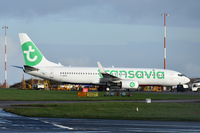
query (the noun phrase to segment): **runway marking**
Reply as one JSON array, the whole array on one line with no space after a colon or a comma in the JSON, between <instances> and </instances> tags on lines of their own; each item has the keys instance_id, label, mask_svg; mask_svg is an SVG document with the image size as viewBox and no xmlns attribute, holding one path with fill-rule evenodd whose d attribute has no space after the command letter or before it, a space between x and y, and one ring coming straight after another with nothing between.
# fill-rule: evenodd
<instances>
[{"instance_id":1,"label":"runway marking","mask_svg":"<svg viewBox=\"0 0 200 133\"><path fill-rule=\"evenodd\" d=\"M73 130L74 128L69 127L57 124L53 123L51 124L53 125L60 128L66 129Z\"/></svg>"},{"instance_id":2,"label":"runway marking","mask_svg":"<svg viewBox=\"0 0 200 133\"><path fill-rule=\"evenodd\" d=\"M74 128L69 127L61 125L54 123L53 123L46 121L42 121L43 123L50 124L57 127L70 130L74 130Z\"/></svg>"},{"instance_id":3,"label":"runway marking","mask_svg":"<svg viewBox=\"0 0 200 133\"><path fill-rule=\"evenodd\" d=\"M46 121L41 121L47 124L52 124L50 122Z\"/></svg>"}]
</instances>

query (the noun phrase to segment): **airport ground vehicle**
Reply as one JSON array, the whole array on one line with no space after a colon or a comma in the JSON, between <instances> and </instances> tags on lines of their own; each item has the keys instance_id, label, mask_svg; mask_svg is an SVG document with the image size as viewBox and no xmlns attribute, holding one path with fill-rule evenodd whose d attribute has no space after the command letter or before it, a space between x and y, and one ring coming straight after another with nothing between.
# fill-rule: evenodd
<instances>
[{"instance_id":1,"label":"airport ground vehicle","mask_svg":"<svg viewBox=\"0 0 200 133\"><path fill-rule=\"evenodd\" d=\"M177 92L181 92L188 91L189 90L189 86L185 84L183 85L177 85L177 86L176 88Z\"/></svg>"},{"instance_id":2,"label":"airport ground vehicle","mask_svg":"<svg viewBox=\"0 0 200 133\"><path fill-rule=\"evenodd\" d=\"M192 84L191 91L198 92L200 92L200 82L196 82Z\"/></svg>"},{"instance_id":3,"label":"airport ground vehicle","mask_svg":"<svg viewBox=\"0 0 200 133\"><path fill-rule=\"evenodd\" d=\"M40 89L44 89L45 87L45 85L43 84L35 84L31 87L33 87L33 89L40 90Z\"/></svg>"}]
</instances>

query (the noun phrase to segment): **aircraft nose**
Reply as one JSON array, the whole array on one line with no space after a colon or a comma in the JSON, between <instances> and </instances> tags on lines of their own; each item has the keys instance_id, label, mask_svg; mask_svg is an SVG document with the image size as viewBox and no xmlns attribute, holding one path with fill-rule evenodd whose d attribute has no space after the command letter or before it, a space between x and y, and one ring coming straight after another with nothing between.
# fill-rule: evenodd
<instances>
[{"instance_id":1,"label":"aircraft nose","mask_svg":"<svg viewBox=\"0 0 200 133\"><path fill-rule=\"evenodd\" d=\"M190 82L190 78L186 77L185 76L184 81L185 83L189 83Z\"/></svg>"}]
</instances>

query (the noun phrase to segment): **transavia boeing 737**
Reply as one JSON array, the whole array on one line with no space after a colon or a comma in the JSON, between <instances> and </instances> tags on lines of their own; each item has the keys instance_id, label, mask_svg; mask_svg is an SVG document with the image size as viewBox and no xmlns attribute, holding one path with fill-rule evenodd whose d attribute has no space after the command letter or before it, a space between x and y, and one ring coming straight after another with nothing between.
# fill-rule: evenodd
<instances>
[{"instance_id":1,"label":"transavia boeing 737","mask_svg":"<svg viewBox=\"0 0 200 133\"><path fill-rule=\"evenodd\" d=\"M25 73L38 77L42 78L61 82L65 83L80 84L86 84L101 85L110 88L131 89L135 89L139 87L139 85L152 85L167 86L171 86L188 83L190 79L178 72L170 70L159 69L139 68L104 68L98 61L97 64L98 67L65 67L60 64L57 64L47 60L41 52L36 46L26 33L20 33L19 36L22 50L24 58L25 64L23 68Z\"/></svg>"}]
</instances>

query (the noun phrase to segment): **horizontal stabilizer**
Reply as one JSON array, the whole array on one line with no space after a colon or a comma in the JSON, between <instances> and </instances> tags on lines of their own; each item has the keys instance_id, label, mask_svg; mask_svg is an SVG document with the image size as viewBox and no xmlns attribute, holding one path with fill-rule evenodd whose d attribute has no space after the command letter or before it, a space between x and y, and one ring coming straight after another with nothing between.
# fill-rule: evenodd
<instances>
[{"instance_id":1,"label":"horizontal stabilizer","mask_svg":"<svg viewBox=\"0 0 200 133\"><path fill-rule=\"evenodd\" d=\"M19 69L25 69L21 66L17 66L13 65L11 66Z\"/></svg>"},{"instance_id":2,"label":"horizontal stabilizer","mask_svg":"<svg viewBox=\"0 0 200 133\"><path fill-rule=\"evenodd\" d=\"M26 65L24 65L24 70L27 71L38 71L40 69Z\"/></svg>"}]
</instances>

